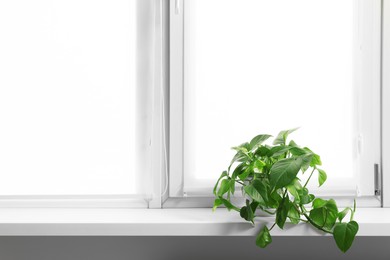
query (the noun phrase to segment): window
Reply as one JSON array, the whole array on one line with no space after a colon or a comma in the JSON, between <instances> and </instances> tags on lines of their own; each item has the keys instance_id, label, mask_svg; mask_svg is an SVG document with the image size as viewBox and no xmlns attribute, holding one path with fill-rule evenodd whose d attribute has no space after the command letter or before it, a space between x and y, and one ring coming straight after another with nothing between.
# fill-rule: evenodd
<instances>
[{"instance_id":1,"label":"window","mask_svg":"<svg viewBox=\"0 0 390 260\"><path fill-rule=\"evenodd\" d=\"M325 191L321 195L344 196L374 196L374 165L380 164L380 57L381 35L381 2L376 0L370 1L348 0L344 1L302 0L291 1L227 0L212 0L208 1L184 1L181 15L177 10L171 19L171 40L180 46L171 49L171 106L176 106L171 112L171 163L170 196L211 196L213 184L235 153L229 147L241 144L257 134L270 133L276 135L278 131L296 127L301 129L291 136L299 144L310 146L323 158L324 168L328 173L328 183L320 189ZM182 143L172 139L178 136L182 136ZM178 59L176 52L182 53L182 60ZM183 76L180 80L174 81L181 72ZM176 107L181 105L182 110L178 111Z\"/></svg>"},{"instance_id":2,"label":"window","mask_svg":"<svg viewBox=\"0 0 390 260\"><path fill-rule=\"evenodd\" d=\"M68 205L160 208L164 206L180 206L184 196L191 206L211 206L213 184L232 158L231 146L238 145L261 133L277 134L282 129L301 127L291 137L300 144L309 146L322 157L328 176L328 183L318 191L310 187L318 195L352 199L357 195L369 206L379 206L375 192L378 188L382 166L381 157L387 146L381 139L388 124L385 119L386 91L382 86L385 47L382 22L384 9L381 0L282 0L278 1L252 0L105 0L0 1L0 207L6 200L13 205L18 200L26 200L33 205L48 206L44 203L34 204L36 200L51 200L54 206Z\"/></svg>"},{"instance_id":3,"label":"window","mask_svg":"<svg viewBox=\"0 0 390 260\"><path fill-rule=\"evenodd\" d=\"M97 1L87 0L55 1L40 0L34 1L19 0L15 1L1 1L0 6L0 147L0 195L15 198L90 198L94 196L105 198L139 198L143 201L147 194L149 199L153 191L145 188L144 183L151 180L151 168L156 166L151 161L151 150L155 141L151 127L155 123L152 108L154 86L158 86L161 55L161 17L160 13L161 5L156 1L119 0L112 1L102 0Z\"/></svg>"}]
</instances>

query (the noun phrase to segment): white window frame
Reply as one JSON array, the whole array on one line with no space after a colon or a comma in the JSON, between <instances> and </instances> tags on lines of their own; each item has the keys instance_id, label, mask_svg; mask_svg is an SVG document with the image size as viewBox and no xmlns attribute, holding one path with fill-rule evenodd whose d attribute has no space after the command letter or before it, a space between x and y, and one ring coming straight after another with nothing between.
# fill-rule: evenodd
<instances>
[{"instance_id":1,"label":"white window frame","mask_svg":"<svg viewBox=\"0 0 390 260\"><path fill-rule=\"evenodd\" d=\"M137 74L142 72L143 77L138 77L137 83L145 87L149 87L151 93L147 93L141 100L137 100L141 105L143 110L151 122L152 129L141 129L136 131L149 131L137 144L147 148L146 155L149 163L145 166L142 178L150 180L150 182L141 184L147 186L146 194L88 195L0 195L0 209L3 208L125 208L129 209L140 208L161 208L162 204L162 187L165 168L164 155L164 142L168 137L164 139L162 135L166 119L162 113L164 104L167 111L167 105L164 99L167 99L168 87L167 64L165 64L168 60L168 45L167 31L163 28L168 28L168 12L167 8L169 0L133 0L137 2L137 13L142 15L137 16L138 22L143 23L143 20L148 19L156 24L154 31L145 28L136 30L139 37L137 37L138 52L137 55L140 59L150 52L150 46L145 46L145 40L150 41L155 40L157 43L153 52L154 58L154 69L145 63L137 64Z\"/></svg>"},{"instance_id":2,"label":"white window frame","mask_svg":"<svg viewBox=\"0 0 390 260\"><path fill-rule=\"evenodd\" d=\"M381 103L382 111L381 109L382 127L382 131L381 135L382 139L381 147L382 155L382 176L381 180L382 192L381 194L382 198L382 206L388 208L390 207L390 194L389 190L390 186L390 0L382 0L382 44L381 49L382 55L381 66L382 64L381 73L381 97L382 95Z\"/></svg>"},{"instance_id":3,"label":"white window frame","mask_svg":"<svg viewBox=\"0 0 390 260\"><path fill-rule=\"evenodd\" d=\"M358 181L359 185L358 192L365 195L357 198L359 207L371 207L390 206L389 198L383 190L383 186L390 187L390 181L381 173L390 171L390 164L385 159L382 165L382 160L390 151L390 143L385 133L390 133L390 120L386 120L386 111L390 111L390 95L384 87L390 80L390 76L383 73L385 68L390 67L390 62L386 60L390 58L390 52L384 43L390 41L389 32L385 25L390 24L385 18L385 14L390 13L390 0L376 0L372 1L358 0L359 6L356 17L361 17L364 9L364 22L371 21L363 26L361 22L356 26L355 31L361 45L369 45L371 50L379 55L377 60L372 61L372 53L367 52L360 56L360 60L355 63L355 70L369 72L364 74L364 78L359 80L358 91L361 99L365 97L365 104L359 107L364 111L364 107L374 106L378 115L377 119L372 119L370 114L362 113L363 119L367 122L370 118L378 127L372 131L360 123L357 147L369 143L379 148L374 152L375 162L378 166L377 187L374 186L375 173L374 168L374 163L359 165L366 174L358 174ZM195 193L189 194L183 190L185 180L184 175L185 166L184 159L185 150L184 145L184 136L185 106L184 102L186 83L186 66L184 60L186 55L185 44L186 18L186 1L192 0L170 0L170 7L170 119L169 198L164 202L164 207L208 207L212 205L213 197ZM333 191L329 197L336 197L340 206L350 206L355 196L351 194L338 194ZM381 191L381 196L375 195L375 190L378 186ZM380 86L372 91L365 86ZM354 52L359 52L362 48L355 48ZM367 13L367 8L372 11Z\"/></svg>"}]
</instances>

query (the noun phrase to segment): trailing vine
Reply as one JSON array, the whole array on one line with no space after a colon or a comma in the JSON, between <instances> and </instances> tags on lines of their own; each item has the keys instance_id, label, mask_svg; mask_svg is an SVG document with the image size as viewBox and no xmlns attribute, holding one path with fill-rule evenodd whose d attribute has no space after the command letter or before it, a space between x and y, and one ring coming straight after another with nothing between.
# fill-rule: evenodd
<instances>
[{"instance_id":1,"label":"trailing vine","mask_svg":"<svg viewBox=\"0 0 390 260\"><path fill-rule=\"evenodd\" d=\"M222 173L214 187L215 200L213 210L222 205L228 209L239 212L240 216L254 225L257 211L261 211L275 216L275 223L269 228L265 225L258 234L256 238L256 245L263 248L272 242L271 230L276 226L283 229L287 220L294 225L303 222L311 225L322 232L332 234L337 246L342 252L346 252L351 246L360 226L353 220L356 209L356 203L351 207L347 207L340 212L334 199L327 200L316 197L310 193L307 187L313 176L317 175L318 185L322 186L327 178L326 172L320 168L322 164L320 156L308 148L298 146L292 139L287 145L287 137L297 129L292 129L279 132L271 145L263 144L273 136L265 134L254 137L251 141L232 148L236 152L227 170ZM237 186L241 187L241 191L245 199L245 205L240 207L233 204L230 197L235 194ZM349 222L343 221L350 212ZM303 185L299 177L307 179Z\"/></svg>"}]
</instances>

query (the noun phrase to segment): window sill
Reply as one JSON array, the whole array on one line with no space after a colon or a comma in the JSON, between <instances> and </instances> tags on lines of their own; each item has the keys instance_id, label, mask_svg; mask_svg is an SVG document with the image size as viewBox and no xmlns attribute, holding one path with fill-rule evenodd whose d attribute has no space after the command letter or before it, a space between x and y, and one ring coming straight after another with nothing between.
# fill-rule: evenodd
<instances>
[{"instance_id":1,"label":"window sill","mask_svg":"<svg viewBox=\"0 0 390 260\"><path fill-rule=\"evenodd\" d=\"M255 235L263 223L272 224L272 218L266 218L258 219L255 228L240 218L236 212L229 212L224 209L219 209L214 213L208 208L184 209L35 209L9 208L0 210L0 236L251 236ZM359 236L390 236L390 209L374 208L359 208L356 213L355 218L360 224ZM276 228L271 231L273 236L313 236L324 235L307 225L303 224L295 225L287 224L284 231Z\"/></svg>"}]
</instances>

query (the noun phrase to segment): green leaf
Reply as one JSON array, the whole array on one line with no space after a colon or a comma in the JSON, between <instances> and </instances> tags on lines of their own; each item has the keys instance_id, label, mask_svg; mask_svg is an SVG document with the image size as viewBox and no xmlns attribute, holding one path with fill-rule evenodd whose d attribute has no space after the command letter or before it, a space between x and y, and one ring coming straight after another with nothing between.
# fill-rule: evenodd
<instances>
[{"instance_id":1,"label":"green leaf","mask_svg":"<svg viewBox=\"0 0 390 260\"><path fill-rule=\"evenodd\" d=\"M232 163L239 162L246 162L244 161L248 160L248 156L245 154L241 152L237 152L231 161L229 168L230 170L230 167L234 164Z\"/></svg>"},{"instance_id":2,"label":"green leaf","mask_svg":"<svg viewBox=\"0 0 390 260\"><path fill-rule=\"evenodd\" d=\"M275 158L279 157L289 151L291 147L282 145L280 146L275 146L271 148L268 154L269 157L271 157Z\"/></svg>"},{"instance_id":3,"label":"green leaf","mask_svg":"<svg viewBox=\"0 0 390 260\"><path fill-rule=\"evenodd\" d=\"M288 145L292 147L300 147L294 142L296 141L291 140Z\"/></svg>"},{"instance_id":4,"label":"green leaf","mask_svg":"<svg viewBox=\"0 0 390 260\"><path fill-rule=\"evenodd\" d=\"M218 207L223 204L222 200L220 198L216 198L214 201L214 205L213 206L212 211L215 211L217 207Z\"/></svg>"},{"instance_id":5,"label":"green leaf","mask_svg":"<svg viewBox=\"0 0 390 260\"><path fill-rule=\"evenodd\" d=\"M294 186L294 185L291 184L287 186L287 189L294 198L294 201L298 201L299 203L299 194L297 190Z\"/></svg>"},{"instance_id":6,"label":"green leaf","mask_svg":"<svg viewBox=\"0 0 390 260\"><path fill-rule=\"evenodd\" d=\"M246 194L247 194L254 200L261 203L266 203L268 200L268 189L266 185L261 181L258 179L256 179L253 181L248 185L244 187L244 190Z\"/></svg>"},{"instance_id":7,"label":"green leaf","mask_svg":"<svg viewBox=\"0 0 390 260\"><path fill-rule=\"evenodd\" d=\"M265 146L260 146L257 150L255 154L261 156L261 157L268 156L268 155L270 151L270 149Z\"/></svg>"},{"instance_id":8,"label":"green leaf","mask_svg":"<svg viewBox=\"0 0 390 260\"><path fill-rule=\"evenodd\" d=\"M327 209L333 212L338 213L338 208L334 199L329 199L327 204L325 206Z\"/></svg>"},{"instance_id":9,"label":"green leaf","mask_svg":"<svg viewBox=\"0 0 390 260\"><path fill-rule=\"evenodd\" d=\"M298 203L299 203L300 199L300 196L298 191L302 189L302 186L299 179L297 178L296 178L287 186L286 187L287 189L294 198L294 201Z\"/></svg>"},{"instance_id":10,"label":"green leaf","mask_svg":"<svg viewBox=\"0 0 390 260\"><path fill-rule=\"evenodd\" d=\"M288 216L290 220L293 224L298 224L300 221L300 215L298 211L294 205L290 201L290 208L289 206Z\"/></svg>"},{"instance_id":11,"label":"green leaf","mask_svg":"<svg viewBox=\"0 0 390 260\"><path fill-rule=\"evenodd\" d=\"M336 225L333 231L333 236L337 245L341 251L345 253L351 246L357 233L359 229L359 226L357 222L353 221L352 221L348 223L342 223L336 224Z\"/></svg>"},{"instance_id":12,"label":"green leaf","mask_svg":"<svg viewBox=\"0 0 390 260\"><path fill-rule=\"evenodd\" d=\"M313 167L317 165L322 165L322 162L319 155L315 154L312 150L307 147L304 147L303 149L313 154L313 156L310 166Z\"/></svg>"},{"instance_id":13,"label":"green leaf","mask_svg":"<svg viewBox=\"0 0 390 260\"><path fill-rule=\"evenodd\" d=\"M244 143L239 146L236 147L232 147L232 149L237 151L236 155L233 158L230 164L229 169L230 169L234 162L242 162L246 161L250 158L249 156L250 144L248 143Z\"/></svg>"},{"instance_id":14,"label":"green leaf","mask_svg":"<svg viewBox=\"0 0 390 260\"><path fill-rule=\"evenodd\" d=\"M325 171L321 169L317 169L318 173L318 180L319 186L322 186L325 181L326 181L327 177L327 175Z\"/></svg>"},{"instance_id":15,"label":"green leaf","mask_svg":"<svg viewBox=\"0 0 390 260\"><path fill-rule=\"evenodd\" d=\"M253 201L250 203L250 207L251 207L254 214L255 214L256 210L259 205L259 203L255 201Z\"/></svg>"},{"instance_id":16,"label":"green leaf","mask_svg":"<svg viewBox=\"0 0 390 260\"><path fill-rule=\"evenodd\" d=\"M245 219L245 220L250 221L253 219L253 215L252 213L252 218L250 219L248 215L249 215L247 209L248 207L247 206L243 206L240 210L240 214L241 218Z\"/></svg>"},{"instance_id":17,"label":"green leaf","mask_svg":"<svg viewBox=\"0 0 390 260\"><path fill-rule=\"evenodd\" d=\"M301 204L308 204L314 200L315 198L316 197L312 194L309 194L303 198L301 198Z\"/></svg>"},{"instance_id":18,"label":"green leaf","mask_svg":"<svg viewBox=\"0 0 390 260\"><path fill-rule=\"evenodd\" d=\"M236 183L234 179L230 179L229 182L230 189L229 190L231 194L234 194L235 190L235 187Z\"/></svg>"},{"instance_id":19,"label":"green leaf","mask_svg":"<svg viewBox=\"0 0 390 260\"><path fill-rule=\"evenodd\" d=\"M273 192L272 192L268 198L269 198L268 205L271 208L278 208L282 200L282 197L275 191Z\"/></svg>"},{"instance_id":20,"label":"green leaf","mask_svg":"<svg viewBox=\"0 0 390 260\"><path fill-rule=\"evenodd\" d=\"M313 156L313 154L306 154L301 156L302 160L301 171L304 173L309 167L311 163Z\"/></svg>"},{"instance_id":21,"label":"green leaf","mask_svg":"<svg viewBox=\"0 0 390 260\"><path fill-rule=\"evenodd\" d=\"M296 146L292 146L292 148L290 150L291 154L295 156L299 156L308 154L309 152L306 150L302 148ZM290 147L290 144L289 145Z\"/></svg>"},{"instance_id":22,"label":"green leaf","mask_svg":"<svg viewBox=\"0 0 390 260\"><path fill-rule=\"evenodd\" d=\"M306 188L302 188L302 190L298 190L299 196L299 202L300 200L299 204L303 205L307 204L311 202L315 199L315 196L311 194L308 194L308 189Z\"/></svg>"},{"instance_id":23,"label":"green leaf","mask_svg":"<svg viewBox=\"0 0 390 260\"><path fill-rule=\"evenodd\" d=\"M321 162L320 156L314 153L313 154L312 160L310 166L313 167L317 165L321 166L322 164L322 160Z\"/></svg>"},{"instance_id":24,"label":"green leaf","mask_svg":"<svg viewBox=\"0 0 390 260\"><path fill-rule=\"evenodd\" d=\"M317 198L313 201L312 206L314 208L320 208L326 206L326 204L329 202L326 200L324 200L320 198Z\"/></svg>"},{"instance_id":25,"label":"green leaf","mask_svg":"<svg viewBox=\"0 0 390 260\"><path fill-rule=\"evenodd\" d=\"M280 145L278 144L285 145L286 143L286 142L288 135L297 130L299 128L293 128L295 129L285 130L281 131L276 138L273 143L275 145Z\"/></svg>"},{"instance_id":26,"label":"green leaf","mask_svg":"<svg viewBox=\"0 0 390 260\"><path fill-rule=\"evenodd\" d=\"M241 152L245 154L249 152L250 148L251 148L249 143L245 142L247 143L244 143L238 146L237 146L230 148L239 152Z\"/></svg>"},{"instance_id":27,"label":"green leaf","mask_svg":"<svg viewBox=\"0 0 390 260\"><path fill-rule=\"evenodd\" d=\"M265 225L264 227L258 235L257 234L256 241L256 245L261 248L265 248L268 244L272 243L272 238L270 234L269 230Z\"/></svg>"},{"instance_id":28,"label":"green leaf","mask_svg":"<svg viewBox=\"0 0 390 260\"><path fill-rule=\"evenodd\" d=\"M230 180L228 179L223 179L221 182L220 188L219 189L217 194L220 198L222 196L230 190Z\"/></svg>"},{"instance_id":29,"label":"green leaf","mask_svg":"<svg viewBox=\"0 0 390 260\"><path fill-rule=\"evenodd\" d=\"M346 208L342 211L338 213L338 218L340 222L343 220L350 210L351 211L353 210L349 207Z\"/></svg>"},{"instance_id":30,"label":"green leaf","mask_svg":"<svg viewBox=\"0 0 390 260\"><path fill-rule=\"evenodd\" d=\"M247 164L245 163L240 163L240 164L236 166L232 174L232 179L236 179L236 177L240 175L240 174L244 172L244 171L247 167Z\"/></svg>"},{"instance_id":31,"label":"green leaf","mask_svg":"<svg viewBox=\"0 0 390 260\"><path fill-rule=\"evenodd\" d=\"M323 208L316 208L311 210L310 213L310 218L319 226L325 228L329 230L334 226L337 216L338 215L331 212L330 212L325 208L321 207Z\"/></svg>"},{"instance_id":32,"label":"green leaf","mask_svg":"<svg viewBox=\"0 0 390 260\"><path fill-rule=\"evenodd\" d=\"M251 151L253 151L257 149L262 143L271 137L271 135L263 134L262 135L258 135L253 138L250 142Z\"/></svg>"},{"instance_id":33,"label":"green leaf","mask_svg":"<svg viewBox=\"0 0 390 260\"><path fill-rule=\"evenodd\" d=\"M213 190L213 194L216 195L217 195L216 192L218 185L221 179L229 175L227 173L226 171L223 171L216 183Z\"/></svg>"},{"instance_id":34,"label":"green leaf","mask_svg":"<svg viewBox=\"0 0 390 260\"><path fill-rule=\"evenodd\" d=\"M254 213L251 206L248 199L247 201L246 199L246 206L243 206L240 211L240 216L246 220L251 222L254 223L253 221L254 217Z\"/></svg>"},{"instance_id":35,"label":"green leaf","mask_svg":"<svg viewBox=\"0 0 390 260\"><path fill-rule=\"evenodd\" d=\"M261 173L263 169L266 164L266 163L261 160L256 160L255 162L254 160L253 167L253 171L256 173Z\"/></svg>"},{"instance_id":36,"label":"green leaf","mask_svg":"<svg viewBox=\"0 0 390 260\"><path fill-rule=\"evenodd\" d=\"M328 200L328 201L316 198L313 202L313 208L310 212L310 217L316 224L329 230L331 230L333 227L335 223L338 216L338 209L336 204L334 200L332 199Z\"/></svg>"},{"instance_id":37,"label":"green leaf","mask_svg":"<svg viewBox=\"0 0 390 260\"><path fill-rule=\"evenodd\" d=\"M307 147L303 148L296 147L292 147L290 150L291 154L292 154L295 156L307 156L304 161L304 163L302 167L302 172L304 172L308 169L309 165L311 167L313 167L317 165L321 165L321 161L319 155L318 155L314 153L308 148Z\"/></svg>"},{"instance_id":38,"label":"green leaf","mask_svg":"<svg viewBox=\"0 0 390 260\"><path fill-rule=\"evenodd\" d=\"M247 167L246 168L242 173L238 175L239 179L243 181L247 179L250 174L253 173L253 169L252 168L253 166L252 165Z\"/></svg>"},{"instance_id":39,"label":"green leaf","mask_svg":"<svg viewBox=\"0 0 390 260\"><path fill-rule=\"evenodd\" d=\"M282 201L277 209L276 214L276 223L282 230L283 228L285 223L290 209L290 202L288 196L287 196L283 198Z\"/></svg>"},{"instance_id":40,"label":"green leaf","mask_svg":"<svg viewBox=\"0 0 390 260\"><path fill-rule=\"evenodd\" d=\"M221 197L217 198L220 199L220 200L222 203L229 211L233 209L234 210L238 212L240 212L240 209L235 206L229 201Z\"/></svg>"},{"instance_id":41,"label":"green leaf","mask_svg":"<svg viewBox=\"0 0 390 260\"><path fill-rule=\"evenodd\" d=\"M272 167L270 171L270 183L272 188L280 188L286 186L292 182L294 180L298 173L300 169L303 162L301 157L294 157L296 158L291 158L283 159L275 163Z\"/></svg>"}]
</instances>

